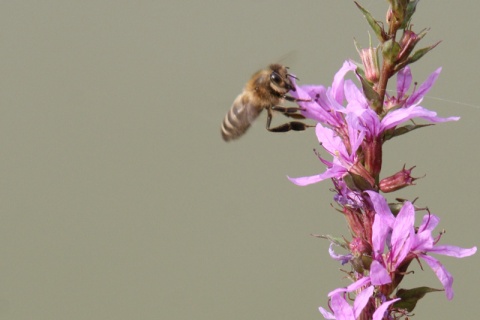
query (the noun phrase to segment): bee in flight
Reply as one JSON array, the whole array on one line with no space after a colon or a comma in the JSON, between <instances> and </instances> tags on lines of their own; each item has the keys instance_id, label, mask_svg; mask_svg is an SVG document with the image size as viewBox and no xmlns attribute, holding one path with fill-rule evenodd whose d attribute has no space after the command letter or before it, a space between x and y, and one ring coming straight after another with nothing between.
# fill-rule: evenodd
<instances>
[{"instance_id":1,"label":"bee in flight","mask_svg":"<svg viewBox=\"0 0 480 320\"><path fill-rule=\"evenodd\" d=\"M272 128L270 127L273 111L277 111L288 117L296 119L305 119L305 117L297 112L303 109L296 107L284 107L279 105L285 100L292 101L305 101L286 95L290 91L296 91L291 79L296 77L288 73L287 67L279 64L271 64L265 69L259 71L254 74L247 83L242 93L237 96L233 103L231 108L224 118L221 128L221 133L224 140L228 141L240 138L264 109L268 111L266 129L272 132L302 131L311 126L298 121L289 122Z\"/></svg>"}]
</instances>

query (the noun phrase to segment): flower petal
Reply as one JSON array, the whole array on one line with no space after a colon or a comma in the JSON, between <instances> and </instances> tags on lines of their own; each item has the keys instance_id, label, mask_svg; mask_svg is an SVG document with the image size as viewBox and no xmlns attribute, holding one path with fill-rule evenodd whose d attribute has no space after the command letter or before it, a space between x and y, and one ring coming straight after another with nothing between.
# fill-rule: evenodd
<instances>
[{"instance_id":1,"label":"flower petal","mask_svg":"<svg viewBox=\"0 0 480 320\"><path fill-rule=\"evenodd\" d=\"M424 96L431 88L435 82L439 75L442 69L441 67L440 67L428 77L426 81L420 85L420 87L407 99L406 104L409 105L413 105L422 100Z\"/></svg>"},{"instance_id":2,"label":"flower petal","mask_svg":"<svg viewBox=\"0 0 480 320\"><path fill-rule=\"evenodd\" d=\"M353 63L352 62L347 60L336 74L335 74L333 83L332 84L332 88L333 90L332 95L338 103L342 104L343 103L344 95L344 78L346 74L350 71L356 70L357 66Z\"/></svg>"},{"instance_id":3,"label":"flower petal","mask_svg":"<svg viewBox=\"0 0 480 320\"><path fill-rule=\"evenodd\" d=\"M378 309L374 312L372 320L380 320L384 319L385 312L388 308L390 305L399 300L402 300L399 298L395 298L397 299L390 300L386 302L384 302L380 307L376 308Z\"/></svg>"},{"instance_id":4,"label":"flower petal","mask_svg":"<svg viewBox=\"0 0 480 320\"><path fill-rule=\"evenodd\" d=\"M411 70L407 65L406 67L400 70L397 74L397 99L401 100L409 89L411 84L412 78Z\"/></svg>"},{"instance_id":5,"label":"flower petal","mask_svg":"<svg viewBox=\"0 0 480 320\"><path fill-rule=\"evenodd\" d=\"M299 186L306 186L312 184L317 183L324 180L332 178L340 178L344 176L347 172L347 171L344 167L340 166L334 164L332 167L327 169L324 173L312 176L300 177L296 178L292 178L288 176L287 177L290 181Z\"/></svg>"},{"instance_id":6,"label":"flower petal","mask_svg":"<svg viewBox=\"0 0 480 320\"><path fill-rule=\"evenodd\" d=\"M439 223L440 219L436 216L432 214L427 214L423 216L422 222L419 228L419 233L422 232L428 231L431 233L436 227Z\"/></svg>"},{"instance_id":7,"label":"flower petal","mask_svg":"<svg viewBox=\"0 0 480 320\"><path fill-rule=\"evenodd\" d=\"M463 248L455 246L447 245L437 245L429 250L428 252L449 256L457 258L461 258L470 256L476 253L477 249L477 247L467 248Z\"/></svg>"},{"instance_id":8,"label":"flower petal","mask_svg":"<svg viewBox=\"0 0 480 320\"><path fill-rule=\"evenodd\" d=\"M331 308L333 309L335 316L337 320L346 320L355 319L353 309L345 299L340 295L336 295L331 298Z\"/></svg>"},{"instance_id":9,"label":"flower petal","mask_svg":"<svg viewBox=\"0 0 480 320\"><path fill-rule=\"evenodd\" d=\"M332 297L337 294L347 292L352 292L362 287L363 286L369 285L371 281L370 278L371 277L365 277L360 279L346 287L340 288L338 288L332 291L327 295L330 297Z\"/></svg>"},{"instance_id":10,"label":"flower petal","mask_svg":"<svg viewBox=\"0 0 480 320\"><path fill-rule=\"evenodd\" d=\"M453 277L439 261L433 257L421 254L420 256L432 269L444 287L447 299L449 300L453 299L454 294L452 286L453 284Z\"/></svg>"},{"instance_id":11,"label":"flower petal","mask_svg":"<svg viewBox=\"0 0 480 320\"><path fill-rule=\"evenodd\" d=\"M382 285L387 284L392 282L392 281L387 271L381 263L376 260L373 260L373 261L370 268L370 273L371 283L374 285Z\"/></svg>"},{"instance_id":12,"label":"flower petal","mask_svg":"<svg viewBox=\"0 0 480 320\"><path fill-rule=\"evenodd\" d=\"M331 178L323 174L318 174L318 175L302 177L294 178L292 178L288 176L287 177L290 181L299 186L306 186L308 185L317 183L326 179Z\"/></svg>"},{"instance_id":13,"label":"flower petal","mask_svg":"<svg viewBox=\"0 0 480 320\"><path fill-rule=\"evenodd\" d=\"M410 251L414 240L414 230L415 210L412 204L407 201L403 205L400 211L395 219L395 222L393 226L393 230L391 238L391 252L394 253L395 257L392 257L395 263L394 267L396 268L404 259Z\"/></svg>"},{"instance_id":14,"label":"flower petal","mask_svg":"<svg viewBox=\"0 0 480 320\"><path fill-rule=\"evenodd\" d=\"M460 119L459 117L451 117L445 118L437 117L437 113L419 106L414 105L406 108L397 109L389 113L385 116L381 122L381 130L382 132L389 129L394 127L408 120L415 118L421 118L429 121L433 123L438 123L450 121L456 121Z\"/></svg>"},{"instance_id":15,"label":"flower petal","mask_svg":"<svg viewBox=\"0 0 480 320\"><path fill-rule=\"evenodd\" d=\"M372 241L374 253L376 255L380 255L383 253L388 233L389 234L395 220L395 219L388 206L387 202L385 198L379 194L373 191L366 191L368 194L375 210L375 215L374 222L372 228Z\"/></svg>"},{"instance_id":16,"label":"flower petal","mask_svg":"<svg viewBox=\"0 0 480 320\"><path fill-rule=\"evenodd\" d=\"M336 318L333 314L329 312L325 309L323 307L319 307L319 312L323 315L325 319L330 320L335 320Z\"/></svg>"},{"instance_id":17,"label":"flower petal","mask_svg":"<svg viewBox=\"0 0 480 320\"><path fill-rule=\"evenodd\" d=\"M354 319L357 319L360 315L363 309L364 309L373 293L375 287L371 286L361 291L357 296L354 301L353 309L355 317Z\"/></svg>"},{"instance_id":18,"label":"flower petal","mask_svg":"<svg viewBox=\"0 0 480 320\"><path fill-rule=\"evenodd\" d=\"M333 259L337 261L341 261L342 265L344 265L349 262L352 258L353 257L352 254L342 255L336 254L334 250L333 249L334 244L332 242L329 247L329 253L332 259Z\"/></svg>"},{"instance_id":19,"label":"flower petal","mask_svg":"<svg viewBox=\"0 0 480 320\"><path fill-rule=\"evenodd\" d=\"M344 157L348 157L347 151L341 139L332 129L325 127L318 123L315 129L318 141L322 144L322 147L335 157L339 152Z\"/></svg>"}]
</instances>

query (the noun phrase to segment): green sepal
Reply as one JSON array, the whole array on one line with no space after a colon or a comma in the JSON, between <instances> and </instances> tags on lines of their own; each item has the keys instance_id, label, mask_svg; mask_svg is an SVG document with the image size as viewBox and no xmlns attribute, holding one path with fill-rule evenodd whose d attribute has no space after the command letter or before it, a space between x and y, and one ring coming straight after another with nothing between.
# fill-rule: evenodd
<instances>
[{"instance_id":1,"label":"green sepal","mask_svg":"<svg viewBox=\"0 0 480 320\"><path fill-rule=\"evenodd\" d=\"M347 187L351 190L358 191L373 190L372 186L366 179L361 176L354 173L349 172L343 177L343 181L346 183Z\"/></svg>"},{"instance_id":2,"label":"green sepal","mask_svg":"<svg viewBox=\"0 0 480 320\"><path fill-rule=\"evenodd\" d=\"M406 65L411 64L417 61L421 58L431 50L435 48L441 41L439 41L433 45L425 48L420 49L416 51L407 59L403 62L399 64L396 65L394 71L396 72L400 70L406 66Z\"/></svg>"},{"instance_id":3,"label":"green sepal","mask_svg":"<svg viewBox=\"0 0 480 320\"><path fill-rule=\"evenodd\" d=\"M380 99L380 95L374 90L372 84L364 78L364 72L358 72L358 67L355 72L358 77L360 80L362 85L362 89L365 95L365 96L369 102L369 104L376 113L379 114L382 110Z\"/></svg>"},{"instance_id":4,"label":"green sepal","mask_svg":"<svg viewBox=\"0 0 480 320\"><path fill-rule=\"evenodd\" d=\"M388 39L388 38L383 28L378 21L373 18L372 14L361 6L358 2L354 1L356 5L362 12L367 21L373 30L375 34L379 40L382 43Z\"/></svg>"},{"instance_id":5,"label":"green sepal","mask_svg":"<svg viewBox=\"0 0 480 320\"><path fill-rule=\"evenodd\" d=\"M365 270L370 270L371 264L373 260L370 256L364 255L363 255L359 257L355 257L350 260L350 261L352 268L358 273L364 274Z\"/></svg>"},{"instance_id":6,"label":"green sepal","mask_svg":"<svg viewBox=\"0 0 480 320\"><path fill-rule=\"evenodd\" d=\"M388 203L388 205L393 215L396 217L400 211L403 206L403 203L397 202L395 203Z\"/></svg>"},{"instance_id":7,"label":"green sepal","mask_svg":"<svg viewBox=\"0 0 480 320\"><path fill-rule=\"evenodd\" d=\"M420 0L416 0L409 2L406 9L404 22L400 28L402 29L406 29L410 23L411 20L414 13L415 13L416 7L419 1Z\"/></svg>"},{"instance_id":8,"label":"green sepal","mask_svg":"<svg viewBox=\"0 0 480 320\"><path fill-rule=\"evenodd\" d=\"M382 46L382 53L384 60L384 62L389 64L390 65L394 66L401 49L401 48L399 44L392 39L389 40L384 42Z\"/></svg>"},{"instance_id":9,"label":"green sepal","mask_svg":"<svg viewBox=\"0 0 480 320\"><path fill-rule=\"evenodd\" d=\"M402 299L394 303L394 308L405 309L409 312L412 312L416 305L418 301L424 297L428 293L432 292L445 291L442 289L437 289L426 287L419 287L411 289L399 289L396 293L396 297L400 298Z\"/></svg>"}]
</instances>

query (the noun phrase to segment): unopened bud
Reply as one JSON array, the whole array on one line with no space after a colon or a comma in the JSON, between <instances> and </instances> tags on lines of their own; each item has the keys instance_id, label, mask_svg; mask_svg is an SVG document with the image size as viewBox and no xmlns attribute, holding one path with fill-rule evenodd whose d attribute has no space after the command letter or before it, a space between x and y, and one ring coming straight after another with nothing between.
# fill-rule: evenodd
<instances>
[{"instance_id":1,"label":"unopened bud","mask_svg":"<svg viewBox=\"0 0 480 320\"><path fill-rule=\"evenodd\" d=\"M373 83L377 83L379 79L380 71L377 48L370 47L370 48L360 50L360 55L364 68L365 72L365 76L367 80Z\"/></svg>"},{"instance_id":2,"label":"unopened bud","mask_svg":"<svg viewBox=\"0 0 480 320\"><path fill-rule=\"evenodd\" d=\"M387 24L390 24L392 21L394 17L393 14L392 8L391 7L387 10L386 19Z\"/></svg>"},{"instance_id":3,"label":"unopened bud","mask_svg":"<svg viewBox=\"0 0 480 320\"><path fill-rule=\"evenodd\" d=\"M395 30L399 28L403 23L405 19L407 7L408 7L409 0L391 0L387 1L390 2L390 7L387 13L387 23L390 25L395 27Z\"/></svg>"},{"instance_id":4,"label":"unopened bud","mask_svg":"<svg viewBox=\"0 0 480 320\"><path fill-rule=\"evenodd\" d=\"M390 39L384 43L382 47L382 51L384 62L388 64L393 66L397 60L397 56L398 57L401 50L401 48L399 44L392 39Z\"/></svg>"},{"instance_id":5,"label":"unopened bud","mask_svg":"<svg viewBox=\"0 0 480 320\"><path fill-rule=\"evenodd\" d=\"M420 37L414 32L410 30L404 30L404 32L400 42L400 45L401 49L398 55L398 61L401 61L409 57L410 53L412 52L414 48L417 43L423 37Z\"/></svg>"},{"instance_id":6,"label":"unopened bud","mask_svg":"<svg viewBox=\"0 0 480 320\"><path fill-rule=\"evenodd\" d=\"M393 175L383 179L380 182L380 190L385 193L392 192L403 188L410 185L414 185L414 181L418 179L411 176L411 172L416 167L414 166L409 169L405 169L405 165L402 170Z\"/></svg>"}]
</instances>

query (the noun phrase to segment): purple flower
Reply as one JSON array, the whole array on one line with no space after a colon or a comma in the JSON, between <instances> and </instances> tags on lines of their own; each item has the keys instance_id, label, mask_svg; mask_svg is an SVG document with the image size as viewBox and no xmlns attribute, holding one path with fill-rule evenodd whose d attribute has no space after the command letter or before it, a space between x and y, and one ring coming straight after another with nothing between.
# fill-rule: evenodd
<instances>
[{"instance_id":1,"label":"purple flower","mask_svg":"<svg viewBox=\"0 0 480 320\"><path fill-rule=\"evenodd\" d=\"M452 290L453 278L451 275L437 259L427 254L432 253L440 254L460 258L471 256L476 252L477 248L473 247L468 249L447 245L436 245L439 239L432 238L432 231L438 224L439 218L432 214L426 214L423 218L422 223L417 232L414 227L415 215L415 207L409 202L405 202L402 208L396 217L392 214L384 197L377 193L372 191L367 191L376 212L375 218L372 229L372 242L374 259L381 262L391 275L395 275L395 271L403 264L407 263L416 258L421 258L430 266L444 287L446 292L447 299L451 300L453 297L453 288Z\"/></svg>"},{"instance_id":2,"label":"purple flower","mask_svg":"<svg viewBox=\"0 0 480 320\"><path fill-rule=\"evenodd\" d=\"M328 161L320 156L320 160L328 167L326 171L318 175L295 178L288 178L295 184L303 186L315 183L330 178L342 179L347 173L353 173L361 176L373 186L374 179L360 162L358 156L363 147L368 148L362 151L367 151L371 142L381 140L385 131L391 129L409 120L420 118L433 123L439 123L449 121L457 121L459 117L440 118L435 112L419 106L426 93L431 89L441 70L440 68L430 75L427 80L409 95L407 93L411 86L412 76L408 66L397 73L397 96L387 96L384 106L385 116L379 116L370 108L362 90L355 85L351 80L345 78L346 74L357 69L356 65L349 61L345 61L342 67L335 76L331 87L327 88L313 85L297 86L292 95L296 98L310 101L298 101L299 105L304 108L303 115L318 122L316 129L317 138L324 149L333 156L333 161Z\"/></svg>"},{"instance_id":3,"label":"purple flower","mask_svg":"<svg viewBox=\"0 0 480 320\"><path fill-rule=\"evenodd\" d=\"M371 299L374 293L374 285L378 285L390 282L390 279L387 274L386 276L372 277L364 277L345 288L340 288L328 293L331 300L330 304L333 314L321 307L319 309L325 319L350 320L358 319L365 306L370 302L372 303ZM376 310L373 314L372 320L380 320L384 318L384 315L389 306L400 299L398 298L387 301L384 301L387 299L382 299L383 303L378 306L374 306ZM371 268L371 274L386 274L382 271L383 267L378 262L374 261ZM345 299L344 294L356 291L357 295L352 306ZM379 283L375 281L380 280Z\"/></svg>"},{"instance_id":4,"label":"purple flower","mask_svg":"<svg viewBox=\"0 0 480 320\"><path fill-rule=\"evenodd\" d=\"M354 319L358 319L363 309L364 309L373 293L375 287L371 286L366 289L360 292L357 296L352 307L343 296L342 294L338 293L331 296L331 301L330 305L333 312L333 314L321 307L319 309L325 319L350 320Z\"/></svg>"},{"instance_id":5,"label":"purple flower","mask_svg":"<svg viewBox=\"0 0 480 320\"><path fill-rule=\"evenodd\" d=\"M306 185L318 182L330 178L335 178L340 179L350 171L356 172L358 170L361 175L363 172L359 165L357 152L358 148L363 140L363 132L361 131L355 130L356 125L348 120L355 121L351 117L346 121L350 123L350 128L348 137L351 148L349 151L340 137L331 129L323 126L319 123L316 127L316 132L318 140L322 143L323 148L329 152L333 157L333 163L321 157L318 158L327 166L327 170L322 174L310 177L294 178L288 178L297 185Z\"/></svg>"},{"instance_id":6,"label":"purple flower","mask_svg":"<svg viewBox=\"0 0 480 320\"><path fill-rule=\"evenodd\" d=\"M348 188L346 184L343 180L333 179L333 182L338 193L334 196L334 200L343 207L346 207L354 209L358 209L362 208L364 204L363 199L360 192L356 191L353 191Z\"/></svg>"}]
</instances>

